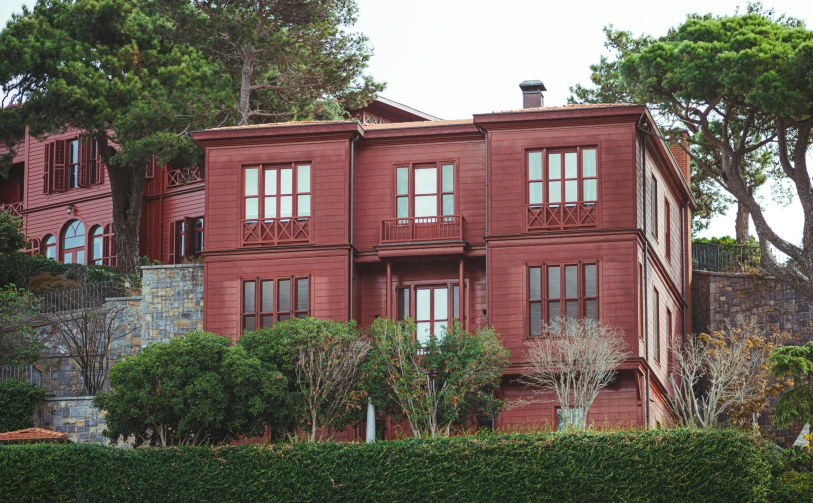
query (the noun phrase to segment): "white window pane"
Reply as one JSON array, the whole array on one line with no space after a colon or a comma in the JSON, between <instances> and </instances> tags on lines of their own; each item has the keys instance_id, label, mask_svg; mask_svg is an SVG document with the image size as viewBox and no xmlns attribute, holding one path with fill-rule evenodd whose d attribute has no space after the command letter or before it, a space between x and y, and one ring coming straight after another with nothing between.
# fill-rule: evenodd
<instances>
[{"instance_id":1,"label":"white window pane","mask_svg":"<svg viewBox=\"0 0 813 503\"><path fill-rule=\"evenodd\" d=\"M436 288L434 291L434 320L444 320L448 318L448 288Z\"/></svg>"},{"instance_id":2,"label":"white window pane","mask_svg":"<svg viewBox=\"0 0 813 503\"><path fill-rule=\"evenodd\" d=\"M561 195L562 187L562 182L557 181L555 182L549 182L549 203L557 203L561 202L562 193Z\"/></svg>"},{"instance_id":3,"label":"white window pane","mask_svg":"<svg viewBox=\"0 0 813 503\"><path fill-rule=\"evenodd\" d=\"M280 218L292 217L292 196L282 196L280 200Z\"/></svg>"},{"instance_id":4,"label":"white window pane","mask_svg":"<svg viewBox=\"0 0 813 503\"><path fill-rule=\"evenodd\" d=\"M542 331L542 303L532 303L530 306L530 335L540 335Z\"/></svg>"},{"instance_id":5,"label":"white window pane","mask_svg":"<svg viewBox=\"0 0 813 503\"><path fill-rule=\"evenodd\" d=\"M409 194L408 181L408 176L409 168L401 167L397 169L397 185L396 189L398 194Z\"/></svg>"},{"instance_id":6,"label":"white window pane","mask_svg":"<svg viewBox=\"0 0 813 503\"><path fill-rule=\"evenodd\" d=\"M64 254L63 261L65 264L69 264L73 263L73 254L69 252Z\"/></svg>"},{"instance_id":7,"label":"white window pane","mask_svg":"<svg viewBox=\"0 0 813 503\"><path fill-rule=\"evenodd\" d=\"M430 290L426 289L420 289L416 291L416 320L426 320L430 319Z\"/></svg>"},{"instance_id":8,"label":"white window pane","mask_svg":"<svg viewBox=\"0 0 813 503\"><path fill-rule=\"evenodd\" d=\"M542 152L530 152L529 155L529 167L528 180L538 180L542 179Z\"/></svg>"},{"instance_id":9,"label":"white window pane","mask_svg":"<svg viewBox=\"0 0 813 503\"><path fill-rule=\"evenodd\" d=\"M297 192L310 192L310 165L303 165L298 167Z\"/></svg>"},{"instance_id":10,"label":"white window pane","mask_svg":"<svg viewBox=\"0 0 813 503\"><path fill-rule=\"evenodd\" d=\"M565 153L565 178L577 178L578 174L577 169L577 154L574 152Z\"/></svg>"},{"instance_id":11,"label":"white window pane","mask_svg":"<svg viewBox=\"0 0 813 503\"><path fill-rule=\"evenodd\" d=\"M264 172L265 180L265 196L277 195L277 170L267 170Z\"/></svg>"},{"instance_id":12,"label":"white window pane","mask_svg":"<svg viewBox=\"0 0 813 503\"><path fill-rule=\"evenodd\" d=\"M585 317L591 319L597 320L597 300L585 300Z\"/></svg>"},{"instance_id":13,"label":"white window pane","mask_svg":"<svg viewBox=\"0 0 813 503\"><path fill-rule=\"evenodd\" d=\"M584 266L585 286L585 296L592 297L596 296L596 264L587 264Z\"/></svg>"},{"instance_id":14,"label":"white window pane","mask_svg":"<svg viewBox=\"0 0 813 503\"><path fill-rule=\"evenodd\" d=\"M79 264L85 264L85 252L81 250L76 252L76 263Z\"/></svg>"},{"instance_id":15,"label":"white window pane","mask_svg":"<svg viewBox=\"0 0 813 503\"><path fill-rule=\"evenodd\" d=\"M246 200L246 210L245 217L248 221L248 219L258 219L258 198L250 198Z\"/></svg>"},{"instance_id":16,"label":"white window pane","mask_svg":"<svg viewBox=\"0 0 813 503\"><path fill-rule=\"evenodd\" d=\"M417 323L416 329L416 337L418 342L422 345L428 345L430 338L430 322L423 322L421 323Z\"/></svg>"},{"instance_id":17,"label":"white window pane","mask_svg":"<svg viewBox=\"0 0 813 503\"><path fill-rule=\"evenodd\" d=\"M442 196L442 215L454 215L455 211L454 206L454 194L446 194Z\"/></svg>"},{"instance_id":18,"label":"white window pane","mask_svg":"<svg viewBox=\"0 0 813 503\"><path fill-rule=\"evenodd\" d=\"M593 201L597 200L596 185L596 179L590 179L588 180L584 180L583 183L584 201Z\"/></svg>"},{"instance_id":19,"label":"white window pane","mask_svg":"<svg viewBox=\"0 0 813 503\"><path fill-rule=\"evenodd\" d=\"M548 297L552 299L556 299L560 298L561 291L560 274L560 266L549 266L548 269Z\"/></svg>"},{"instance_id":20,"label":"white window pane","mask_svg":"<svg viewBox=\"0 0 813 503\"><path fill-rule=\"evenodd\" d=\"M534 267L529 269L529 299L541 299L541 268Z\"/></svg>"},{"instance_id":21,"label":"white window pane","mask_svg":"<svg viewBox=\"0 0 813 503\"><path fill-rule=\"evenodd\" d=\"M415 170L415 194L437 194L437 168L422 168Z\"/></svg>"},{"instance_id":22,"label":"white window pane","mask_svg":"<svg viewBox=\"0 0 813 503\"><path fill-rule=\"evenodd\" d=\"M302 216L302 217L311 215L310 208L310 203L311 195L298 195L297 198L297 210L298 216Z\"/></svg>"},{"instance_id":23,"label":"white window pane","mask_svg":"<svg viewBox=\"0 0 813 503\"><path fill-rule=\"evenodd\" d=\"M435 321L434 328L434 335L441 341L445 335L448 328L448 324L447 320L443 320L439 321Z\"/></svg>"},{"instance_id":24,"label":"white window pane","mask_svg":"<svg viewBox=\"0 0 813 503\"><path fill-rule=\"evenodd\" d=\"M409 216L408 211L408 197L397 197L397 217L402 218L406 218Z\"/></svg>"},{"instance_id":25,"label":"white window pane","mask_svg":"<svg viewBox=\"0 0 813 503\"><path fill-rule=\"evenodd\" d=\"M419 196L415 197L414 217L418 217L437 216L437 196L434 195L430 196Z\"/></svg>"},{"instance_id":26,"label":"white window pane","mask_svg":"<svg viewBox=\"0 0 813 503\"><path fill-rule=\"evenodd\" d=\"M582 150L583 161L583 176L586 177L596 176L596 150L594 149Z\"/></svg>"},{"instance_id":27,"label":"white window pane","mask_svg":"<svg viewBox=\"0 0 813 503\"><path fill-rule=\"evenodd\" d=\"M281 169L280 194L290 194L293 192L292 187L292 169Z\"/></svg>"},{"instance_id":28,"label":"white window pane","mask_svg":"<svg viewBox=\"0 0 813 503\"><path fill-rule=\"evenodd\" d=\"M453 169L453 165L442 165L442 192L451 192L454 190Z\"/></svg>"},{"instance_id":29,"label":"white window pane","mask_svg":"<svg viewBox=\"0 0 813 503\"><path fill-rule=\"evenodd\" d=\"M277 197L266 197L265 199L264 214L264 218L272 219L277 217Z\"/></svg>"},{"instance_id":30,"label":"white window pane","mask_svg":"<svg viewBox=\"0 0 813 503\"><path fill-rule=\"evenodd\" d=\"M548 166L549 170L548 177L550 179L561 179L561 154L549 154L548 159Z\"/></svg>"},{"instance_id":31,"label":"white window pane","mask_svg":"<svg viewBox=\"0 0 813 503\"><path fill-rule=\"evenodd\" d=\"M258 194L258 169L254 168L245 170L245 195L249 196Z\"/></svg>"},{"instance_id":32,"label":"white window pane","mask_svg":"<svg viewBox=\"0 0 813 503\"><path fill-rule=\"evenodd\" d=\"M542 182L533 182L529 184L529 204L541 204L543 201L542 189L543 185Z\"/></svg>"},{"instance_id":33,"label":"white window pane","mask_svg":"<svg viewBox=\"0 0 813 503\"><path fill-rule=\"evenodd\" d=\"M571 266L565 266L565 294L567 298L578 298L578 287L577 266L573 265Z\"/></svg>"},{"instance_id":34,"label":"white window pane","mask_svg":"<svg viewBox=\"0 0 813 503\"><path fill-rule=\"evenodd\" d=\"M578 201L578 180L569 180L565 182L565 200L568 202L573 202Z\"/></svg>"},{"instance_id":35,"label":"white window pane","mask_svg":"<svg viewBox=\"0 0 813 503\"><path fill-rule=\"evenodd\" d=\"M102 247L103 241L101 237L95 237L93 240L93 254L92 258L97 259L102 257Z\"/></svg>"}]
</instances>

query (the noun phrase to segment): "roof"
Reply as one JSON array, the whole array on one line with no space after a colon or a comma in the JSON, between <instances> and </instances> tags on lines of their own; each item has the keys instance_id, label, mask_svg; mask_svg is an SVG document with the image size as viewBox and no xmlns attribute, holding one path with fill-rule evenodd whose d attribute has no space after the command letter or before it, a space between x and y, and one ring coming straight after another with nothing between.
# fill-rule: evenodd
<instances>
[{"instance_id":1,"label":"roof","mask_svg":"<svg viewBox=\"0 0 813 503\"><path fill-rule=\"evenodd\" d=\"M358 123L354 120L305 120L303 121L292 121L243 125L218 127L205 129L205 131L221 131L247 129L255 129L276 127L297 126L314 125L335 124Z\"/></svg>"},{"instance_id":2,"label":"roof","mask_svg":"<svg viewBox=\"0 0 813 503\"><path fill-rule=\"evenodd\" d=\"M405 122L378 124L363 124L362 127L366 130L392 129L436 127L456 125L466 125L473 124L473 119L459 119L457 120L431 120L427 121Z\"/></svg>"},{"instance_id":3,"label":"roof","mask_svg":"<svg viewBox=\"0 0 813 503\"><path fill-rule=\"evenodd\" d=\"M440 118L431 115L395 101L380 96L373 100L382 104L391 106L400 110L423 118L427 120L432 121L440 120Z\"/></svg>"},{"instance_id":4,"label":"roof","mask_svg":"<svg viewBox=\"0 0 813 503\"><path fill-rule=\"evenodd\" d=\"M0 433L0 444L5 443L19 443L42 442L68 442L67 434L36 427L8 432Z\"/></svg>"},{"instance_id":5,"label":"roof","mask_svg":"<svg viewBox=\"0 0 813 503\"><path fill-rule=\"evenodd\" d=\"M532 108L513 109L511 110L493 111L494 114L513 113L544 112L547 111L553 111L565 109L580 109L603 108L628 107L640 107L640 104L626 103L601 103L597 104L570 104L555 106L547 106Z\"/></svg>"}]
</instances>

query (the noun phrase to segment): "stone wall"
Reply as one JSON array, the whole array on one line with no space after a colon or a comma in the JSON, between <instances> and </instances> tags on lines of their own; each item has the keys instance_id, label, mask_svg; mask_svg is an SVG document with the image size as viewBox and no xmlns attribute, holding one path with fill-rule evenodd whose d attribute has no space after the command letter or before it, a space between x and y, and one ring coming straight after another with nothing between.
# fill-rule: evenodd
<instances>
[{"instance_id":1,"label":"stone wall","mask_svg":"<svg viewBox=\"0 0 813 503\"><path fill-rule=\"evenodd\" d=\"M693 331L697 333L723 328L726 321L734 322L739 316L756 323L769 336L776 335L776 342L789 345L802 345L813 340L813 303L786 285L770 277L754 274L694 271L692 289ZM787 430L778 430L770 425L770 408L777 400L773 397L765 414L760 417L759 424L764 433L782 445L792 445L798 436L802 425Z\"/></svg>"},{"instance_id":2,"label":"stone wall","mask_svg":"<svg viewBox=\"0 0 813 503\"><path fill-rule=\"evenodd\" d=\"M78 396L69 398L47 398L37 414L37 422L40 427L66 433L72 442L108 444L110 440L102 434L106 426L105 413L92 406L93 396ZM129 447L130 443L118 442L118 447Z\"/></svg>"},{"instance_id":3,"label":"stone wall","mask_svg":"<svg viewBox=\"0 0 813 503\"><path fill-rule=\"evenodd\" d=\"M203 264L180 264L176 265L146 266L142 268L142 345L146 346L155 342L167 342L172 338L193 330L201 330L203 326Z\"/></svg>"}]
</instances>

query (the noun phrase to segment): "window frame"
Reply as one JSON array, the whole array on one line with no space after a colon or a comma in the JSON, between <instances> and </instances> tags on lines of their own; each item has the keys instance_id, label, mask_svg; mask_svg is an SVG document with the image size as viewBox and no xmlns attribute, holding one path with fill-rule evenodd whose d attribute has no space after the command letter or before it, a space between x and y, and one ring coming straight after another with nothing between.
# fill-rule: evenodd
<instances>
[{"instance_id":1,"label":"window frame","mask_svg":"<svg viewBox=\"0 0 813 503\"><path fill-rule=\"evenodd\" d=\"M665 220L664 224L665 234L665 253L667 260L672 261L672 249L671 226L671 206L667 197L664 197L664 216Z\"/></svg>"},{"instance_id":2,"label":"window frame","mask_svg":"<svg viewBox=\"0 0 813 503\"><path fill-rule=\"evenodd\" d=\"M447 288L447 328L456 320L462 323L461 312L465 313L468 298L464 296L464 306L459 306L459 279L447 280L433 281L435 280L401 282L394 285L394 294L392 297L395 304L393 312L396 320L402 320L406 318L410 318L417 323L417 290L428 289ZM400 312L399 294L404 290L408 291L407 299L409 312L402 318ZM430 331L435 323L434 314L434 292L430 296ZM463 286L465 294L468 283L468 279L466 279Z\"/></svg>"},{"instance_id":3,"label":"window frame","mask_svg":"<svg viewBox=\"0 0 813 503\"><path fill-rule=\"evenodd\" d=\"M275 220L282 221L312 219L314 212L314 191L315 185L314 166L312 161L296 161L292 162L251 164L242 166L241 175L241 197L242 201L239 209L241 222L262 222L269 223ZM257 169L257 195L246 195L246 174L249 169ZM309 167L309 191L300 191L299 182L299 168L305 166ZM282 171L286 169L290 169L292 176L290 194L282 194ZM266 176L269 171L274 171L276 192L272 194L266 194ZM248 218L246 212L248 199L257 199L257 218ZM266 198L274 197L276 201L274 202L275 216L271 217L265 217L266 203ZM291 215L282 217L282 197L291 197ZM301 215L299 200L301 196L309 196L308 215Z\"/></svg>"},{"instance_id":4,"label":"window frame","mask_svg":"<svg viewBox=\"0 0 813 503\"><path fill-rule=\"evenodd\" d=\"M596 143L587 145L569 146L545 148L530 148L525 150L524 194L525 205L535 208L540 208L547 205L555 207L564 206L570 207L580 204L595 206L599 203L600 188L599 184L600 174L600 162L599 147ZM530 179L530 157L531 153L541 153L541 178ZM591 176L584 176L584 151L595 150L595 174ZM577 172L575 178L567 178L565 170L565 157L566 153L575 153L577 162L576 168ZM550 177L549 155L561 153L560 177L554 179ZM577 184L577 201L566 201L566 182L574 180ZM531 203L531 183L542 183L542 201L538 203ZM584 184L585 180L595 180L595 189L596 195L595 199L585 200L584 193ZM552 202L550 198L550 184L554 181L560 183L560 201Z\"/></svg>"},{"instance_id":5,"label":"window frame","mask_svg":"<svg viewBox=\"0 0 813 503\"><path fill-rule=\"evenodd\" d=\"M600 320L600 278L601 274L600 259L589 260L556 262L527 263L525 267L525 287L526 309L525 319L526 327L524 331L528 338L544 335L541 328L541 323L550 323L550 304L559 302L559 316L566 312L568 302L577 302L578 310L578 319L585 319L587 301L593 300L596 304L596 319ZM568 297L566 287L566 270L567 266L576 266L577 276L577 297ZM552 298L549 291L549 269L559 267L559 298ZM585 266L595 265L595 296L586 297L586 281ZM541 304L539 333L533 333L533 324L531 318L532 304ZM539 269L540 297L531 298L531 282L534 269Z\"/></svg>"},{"instance_id":6,"label":"window frame","mask_svg":"<svg viewBox=\"0 0 813 503\"><path fill-rule=\"evenodd\" d=\"M58 239L56 235L52 234L46 234L42 241L42 245L43 255L47 258L52 260L57 261L59 256L58 249ZM49 258L48 253L49 249L53 249L53 256ZM48 239L53 239L53 243L48 243Z\"/></svg>"},{"instance_id":7,"label":"window frame","mask_svg":"<svg viewBox=\"0 0 813 503\"><path fill-rule=\"evenodd\" d=\"M249 330L256 330L269 327L263 326L264 317L272 317L272 323L298 318L302 318L311 316L313 301L312 297L313 293L312 282L313 278L312 274L295 274L287 276L263 276L240 278L240 333ZM290 281L289 286L289 310L283 312L280 308L279 281ZM272 282L272 311L263 310L263 286L264 282ZM247 283L254 283L254 311L246 311L246 293L245 289ZM299 302L300 298L298 284L302 280L306 280L308 290L305 299L307 303L307 309L299 309ZM250 329L246 328L246 320L249 316L254 318L254 328Z\"/></svg>"},{"instance_id":8,"label":"window frame","mask_svg":"<svg viewBox=\"0 0 813 503\"><path fill-rule=\"evenodd\" d=\"M88 256L87 249L88 228L82 220L77 218L72 218L63 226L63 230L60 234L59 249L59 255L63 264L68 263L69 262L65 262L66 253L72 253L71 264L79 264L86 265ZM82 245L68 248L65 243L67 231L72 227L75 222L80 224L83 230L82 239ZM81 251L82 253L82 262L76 261L77 253ZM77 238L81 236L72 236L72 238Z\"/></svg>"},{"instance_id":9,"label":"window frame","mask_svg":"<svg viewBox=\"0 0 813 503\"><path fill-rule=\"evenodd\" d=\"M653 351L655 354L655 358L656 362L660 362L661 344L660 335L661 337L660 324L660 293L656 287L653 287Z\"/></svg>"},{"instance_id":10,"label":"window frame","mask_svg":"<svg viewBox=\"0 0 813 503\"><path fill-rule=\"evenodd\" d=\"M77 137L66 140L66 161L65 165L66 173L66 190L80 188L82 157L83 152L81 146L83 142L81 138ZM72 161L71 155L71 151L74 145L75 142L76 163Z\"/></svg>"},{"instance_id":11,"label":"window frame","mask_svg":"<svg viewBox=\"0 0 813 503\"><path fill-rule=\"evenodd\" d=\"M457 158L434 161L418 162L401 162L392 164L392 204L391 213L393 218L403 219L424 218L430 219L459 215L459 162ZM415 217L415 173L416 169L432 169L436 169L436 189L434 193L436 200L436 216ZM451 192L443 190L443 169L444 165L451 165L453 189ZM398 169L407 168L407 193L398 192ZM452 194L454 202L452 214L443 214L443 197ZM407 197L407 216L398 216L398 201L399 197ZM420 194L425 196L430 194Z\"/></svg>"},{"instance_id":12,"label":"window frame","mask_svg":"<svg viewBox=\"0 0 813 503\"><path fill-rule=\"evenodd\" d=\"M105 254L104 251L104 228L100 225L93 225L88 234L88 264L104 265ZM97 241L98 239L99 251L99 256L97 257L95 252Z\"/></svg>"},{"instance_id":13,"label":"window frame","mask_svg":"<svg viewBox=\"0 0 813 503\"><path fill-rule=\"evenodd\" d=\"M651 233L657 242L659 239L659 218L658 209L659 205L658 194L658 182L653 172L651 183L651 213L650 217L652 225Z\"/></svg>"}]
</instances>

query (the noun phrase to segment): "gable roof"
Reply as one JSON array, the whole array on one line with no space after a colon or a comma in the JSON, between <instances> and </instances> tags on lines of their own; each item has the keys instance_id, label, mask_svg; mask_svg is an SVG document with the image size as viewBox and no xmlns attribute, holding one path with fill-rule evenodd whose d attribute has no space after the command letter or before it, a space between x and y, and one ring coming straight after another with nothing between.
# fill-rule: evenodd
<instances>
[{"instance_id":1,"label":"gable roof","mask_svg":"<svg viewBox=\"0 0 813 503\"><path fill-rule=\"evenodd\" d=\"M20 443L45 442L68 442L67 434L36 427L8 432L0 433L0 444L7 443L7 444Z\"/></svg>"}]
</instances>

